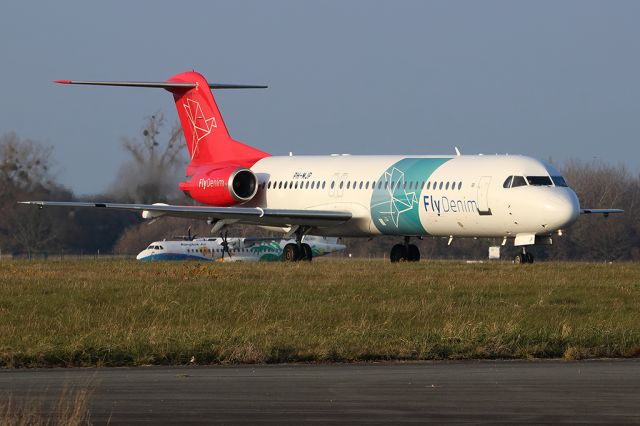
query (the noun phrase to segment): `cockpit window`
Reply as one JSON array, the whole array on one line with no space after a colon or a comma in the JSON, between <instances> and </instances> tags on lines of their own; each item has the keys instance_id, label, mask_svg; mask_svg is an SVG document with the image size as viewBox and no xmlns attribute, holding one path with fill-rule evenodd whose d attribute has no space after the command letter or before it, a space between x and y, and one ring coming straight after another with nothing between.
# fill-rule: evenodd
<instances>
[{"instance_id":1,"label":"cockpit window","mask_svg":"<svg viewBox=\"0 0 640 426\"><path fill-rule=\"evenodd\" d=\"M150 250L154 249L154 245L151 245L146 249Z\"/></svg>"},{"instance_id":2,"label":"cockpit window","mask_svg":"<svg viewBox=\"0 0 640 426\"><path fill-rule=\"evenodd\" d=\"M511 185L511 181L512 183L513 176L509 176L504 182L503 184L503 188L509 188Z\"/></svg>"},{"instance_id":3,"label":"cockpit window","mask_svg":"<svg viewBox=\"0 0 640 426\"><path fill-rule=\"evenodd\" d=\"M157 246L158 251L159 250L163 250L163 247L161 246Z\"/></svg>"},{"instance_id":4,"label":"cockpit window","mask_svg":"<svg viewBox=\"0 0 640 426\"><path fill-rule=\"evenodd\" d=\"M523 176L514 176L513 178L511 187L513 188L516 187L525 186L528 184Z\"/></svg>"},{"instance_id":5,"label":"cockpit window","mask_svg":"<svg viewBox=\"0 0 640 426\"><path fill-rule=\"evenodd\" d=\"M527 180L529 184L529 185L536 186L552 186L553 184L551 178L548 176L527 176Z\"/></svg>"},{"instance_id":6,"label":"cockpit window","mask_svg":"<svg viewBox=\"0 0 640 426\"><path fill-rule=\"evenodd\" d=\"M562 176L551 176L551 178L556 186L559 187L568 187L568 186L565 180Z\"/></svg>"}]
</instances>

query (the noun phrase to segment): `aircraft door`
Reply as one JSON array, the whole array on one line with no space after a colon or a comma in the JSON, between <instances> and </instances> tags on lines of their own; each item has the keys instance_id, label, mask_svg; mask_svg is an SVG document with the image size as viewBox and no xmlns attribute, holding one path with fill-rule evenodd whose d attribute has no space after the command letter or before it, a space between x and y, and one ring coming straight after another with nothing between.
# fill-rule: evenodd
<instances>
[{"instance_id":1,"label":"aircraft door","mask_svg":"<svg viewBox=\"0 0 640 426\"><path fill-rule=\"evenodd\" d=\"M481 215L492 215L489 203L489 187L490 189L491 176L484 176L480 178L477 187L478 213Z\"/></svg>"},{"instance_id":2,"label":"aircraft door","mask_svg":"<svg viewBox=\"0 0 640 426\"><path fill-rule=\"evenodd\" d=\"M334 184L332 189L330 183L329 196L339 198L344 195L344 187L346 183L348 177L348 173L333 173L333 179L332 183Z\"/></svg>"},{"instance_id":3,"label":"aircraft door","mask_svg":"<svg viewBox=\"0 0 640 426\"><path fill-rule=\"evenodd\" d=\"M340 180L337 187L336 192L336 196L341 198L344 194L344 187L348 178L348 174L346 173L342 173L340 177Z\"/></svg>"}]
</instances>

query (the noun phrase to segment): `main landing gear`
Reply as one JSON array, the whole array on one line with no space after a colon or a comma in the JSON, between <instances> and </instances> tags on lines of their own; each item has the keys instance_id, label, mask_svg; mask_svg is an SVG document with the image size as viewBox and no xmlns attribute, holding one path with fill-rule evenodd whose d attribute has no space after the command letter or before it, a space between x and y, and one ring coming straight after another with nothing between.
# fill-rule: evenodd
<instances>
[{"instance_id":1,"label":"main landing gear","mask_svg":"<svg viewBox=\"0 0 640 426\"><path fill-rule=\"evenodd\" d=\"M513 262L516 264L534 263L534 257L532 253L526 252L526 250L524 246L523 245L522 252L523 253L520 253L515 256L514 257Z\"/></svg>"},{"instance_id":2,"label":"main landing gear","mask_svg":"<svg viewBox=\"0 0 640 426\"><path fill-rule=\"evenodd\" d=\"M397 244L392 247L390 254L390 259L392 263L405 261L412 262L416 262L420 260L420 252L418 247L414 244L409 244L409 237L405 235L404 240L404 244Z\"/></svg>"},{"instance_id":3,"label":"main landing gear","mask_svg":"<svg viewBox=\"0 0 640 426\"><path fill-rule=\"evenodd\" d=\"M298 228L295 233L296 237L296 243L290 243L285 246L282 253L282 261L286 262L307 261L311 261L313 257L311 247L307 244L302 242L302 238L304 234L304 228Z\"/></svg>"}]
</instances>

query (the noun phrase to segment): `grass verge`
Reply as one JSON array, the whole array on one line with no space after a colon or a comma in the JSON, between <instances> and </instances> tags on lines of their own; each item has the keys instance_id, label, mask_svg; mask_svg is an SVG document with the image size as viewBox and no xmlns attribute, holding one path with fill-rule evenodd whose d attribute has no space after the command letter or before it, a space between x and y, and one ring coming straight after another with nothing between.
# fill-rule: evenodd
<instances>
[{"instance_id":1,"label":"grass verge","mask_svg":"<svg viewBox=\"0 0 640 426\"><path fill-rule=\"evenodd\" d=\"M64 386L61 391L58 400L48 404L43 400L36 397L26 399L15 398L10 394L0 402L0 424L4 426L70 426L91 425L89 408L92 391L89 387L77 388Z\"/></svg>"},{"instance_id":2,"label":"grass verge","mask_svg":"<svg viewBox=\"0 0 640 426\"><path fill-rule=\"evenodd\" d=\"M293 264L145 263L118 261L0 262L0 367L111 366L166 364L250 363L444 359L640 357L640 264L543 263L519 266L504 263L490 264L465 264L453 262L423 262L416 264L392 264L380 261L344 261Z\"/></svg>"}]
</instances>

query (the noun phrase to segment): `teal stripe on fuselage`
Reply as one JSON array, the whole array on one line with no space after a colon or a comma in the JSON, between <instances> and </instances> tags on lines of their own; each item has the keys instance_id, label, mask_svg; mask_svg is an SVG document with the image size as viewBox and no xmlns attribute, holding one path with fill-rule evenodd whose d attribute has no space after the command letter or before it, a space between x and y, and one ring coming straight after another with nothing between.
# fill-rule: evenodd
<instances>
[{"instance_id":1,"label":"teal stripe on fuselage","mask_svg":"<svg viewBox=\"0 0 640 426\"><path fill-rule=\"evenodd\" d=\"M419 215L420 198L423 182L428 181L435 170L452 158L406 158L394 164L386 170L378 180L372 194L370 206L372 221L377 229L383 234L394 235L426 235L428 232L421 223Z\"/></svg>"}]
</instances>

